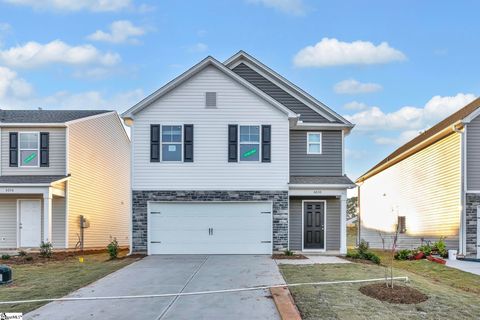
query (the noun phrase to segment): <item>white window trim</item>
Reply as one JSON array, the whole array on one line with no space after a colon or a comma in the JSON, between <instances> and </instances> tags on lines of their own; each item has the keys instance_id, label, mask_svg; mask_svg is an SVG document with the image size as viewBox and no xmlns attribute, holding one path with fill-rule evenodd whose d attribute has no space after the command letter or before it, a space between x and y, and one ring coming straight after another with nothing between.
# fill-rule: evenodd
<instances>
[{"instance_id":1,"label":"white window trim","mask_svg":"<svg viewBox=\"0 0 480 320\"><path fill-rule=\"evenodd\" d=\"M261 144L262 134L261 130L262 126L259 124L239 124L238 127L238 134L237 132L238 138L238 148L237 146L238 152L238 163L257 163L261 162L261 154L262 142ZM255 126L259 128L259 138L258 143L259 147L258 149L259 155L258 160L254 161L250 161L242 160L241 157L240 145L243 144L255 144L251 142L241 142L240 133L241 132L240 128L243 127L252 127L250 126Z\"/></svg>"},{"instance_id":2,"label":"white window trim","mask_svg":"<svg viewBox=\"0 0 480 320\"><path fill-rule=\"evenodd\" d=\"M160 151L159 149L160 156L160 162L163 163L177 163L184 162L183 145L184 147L184 125L182 124L171 124L168 123L160 125ZM180 126L181 128L181 142L164 142L163 139L163 127L166 126ZM163 144L180 144L181 152L180 150L181 155L181 159L172 161L173 160L163 160Z\"/></svg>"},{"instance_id":3,"label":"white window trim","mask_svg":"<svg viewBox=\"0 0 480 320\"><path fill-rule=\"evenodd\" d=\"M322 132L307 132L307 154L322 154ZM319 146L319 152L310 152L309 149L310 144L318 144ZM313 135L319 135L319 142L310 142L310 136Z\"/></svg>"},{"instance_id":4,"label":"white window trim","mask_svg":"<svg viewBox=\"0 0 480 320\"><path fill-rule=\"evenodd\" d=\"M39 168L40 166L40 132L30 132L25 131L23 132L18 132L18 166L22 168ZM21 135L23 134L37 134L38 139L37 144L37 149L22 149L21 147ZM26 151L37 151L37 165L35 166L26 166L22 165L21 156L21 150Z\"/></svg>"}]
</instances>

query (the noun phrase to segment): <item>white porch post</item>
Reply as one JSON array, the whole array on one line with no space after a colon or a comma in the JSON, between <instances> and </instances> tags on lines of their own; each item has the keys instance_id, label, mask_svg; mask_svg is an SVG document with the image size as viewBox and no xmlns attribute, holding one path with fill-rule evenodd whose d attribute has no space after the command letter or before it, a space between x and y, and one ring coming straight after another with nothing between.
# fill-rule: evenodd
<instances>
[{"instance_id":1,"label":"white porch post","mask_svg":"<svg viewBox=\"0 0 480 320\"><path fill-rule=\"evenodd\" d=\"M346 224L347 210L347 199L346 192L343 192L340 198L341 205L340 230L340 254L346 254L347 252L347 228Z\"/></svg>"},{"instance_id":2,"label":"white porch post","mask_svg":"<svg viewBox=\"0 0 480 320\"><path fill-rule=\"evenodd\" d=\"M44 221L43 226L44 224L43 233L43 241L46 242L52 242L52 193L51 188L48 188L48 191L44 193L43 201L44 205L43 216Z\"/></svg>"}]
</instances>

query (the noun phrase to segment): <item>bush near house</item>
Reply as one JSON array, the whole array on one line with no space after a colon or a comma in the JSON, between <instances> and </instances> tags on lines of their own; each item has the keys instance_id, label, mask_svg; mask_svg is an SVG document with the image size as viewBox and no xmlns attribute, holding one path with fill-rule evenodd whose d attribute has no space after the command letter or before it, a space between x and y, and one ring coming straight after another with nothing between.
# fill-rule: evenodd
<instances>
[{"instance_id":1,"label":"bush near house","mask_svg":"<svg viewBox=\"0 0 480 320\"><path fill-rule=\"evenodd\" d=\"M355 259L366 260L371 261L376 264L380 264L380 258L374 253L370 251L369 252L369 247L368 243L364 240L361 240L359 245L356 249L348 251L346 257L351 259Z\"/></svg>"},{"instance_id":2,"label":"bush near house","mask_svg":"<svg viewBox=\"0 0 480 320\"><path fill-rule=\"evenodd\" d=\"M428 242L424 244L413 250L407 249L400 250L396 252L395 257L396 260L416 260L420 259L425 258L432 255L439 255L444 258L448 257L448 249L447 251L444 238L442 237L436 242L432 243Z\"/></svg>"}]
</instances>

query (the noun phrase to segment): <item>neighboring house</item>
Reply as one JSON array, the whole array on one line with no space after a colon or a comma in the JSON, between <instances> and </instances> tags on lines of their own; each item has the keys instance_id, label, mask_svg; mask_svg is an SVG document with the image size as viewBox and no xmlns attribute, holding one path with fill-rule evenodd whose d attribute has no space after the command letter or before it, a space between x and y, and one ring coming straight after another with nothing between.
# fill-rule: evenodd
<instances>
[{"instance_id":1,"label":"neighboring house","mask_svg":"<svg viewBox=\"0 0 480 320\"><path fill-rule=\"evenodd\" d=\"M458 249L460 253L470 257L480 257L479 243L480 225L479 221L480 201L480 116L480 99L477 99L399 148L357 180L359 187L360 217L359 239L365 239L374 248L382 247L382 236L390 246L391 233L399 223L402 230L398 243L400 248L414 248L420 245L422 241L436 241L441 237L446 237L446 242L449 248Z\"/></svg>"},{"instance_id":2,"label":"neighboring house","mask_svg":"<svg viewBox=\"0 0 480 320\"><path fill-rule=\"evenodd\" d=\"M344 138L354 125L249 55L241 51L223 63L208 57L128 110L122 116L132 132L132 155L133 251L151 254L190 254L194 253L251 254L267 254L284 249L337 253L346 253L346 189L355 185L344 174Z\"/></svg>"},{"instance_id":3,"label":"neighboring house","mask_svg":"<svg viewBox=\"0 0 480 320\"><path fill-rule=\"evenodd\" d=\"M38 248L41 241L52 242L54 249L75 248L83 232L85 248L104 248L115 236L121 245L129 245L130 207L130 142L118 114L112 111L20 110L0 110L0 249ZM84 226L89 228L80 228L80 216L85 216Z\"/></svg>"}]
</instances>

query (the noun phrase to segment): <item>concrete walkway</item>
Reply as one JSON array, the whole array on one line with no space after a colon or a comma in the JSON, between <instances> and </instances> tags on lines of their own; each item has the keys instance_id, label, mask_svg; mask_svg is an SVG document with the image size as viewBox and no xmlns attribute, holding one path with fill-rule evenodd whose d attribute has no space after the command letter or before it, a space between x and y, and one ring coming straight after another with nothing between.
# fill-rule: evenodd
<instances>
[{"instance_id":1,"label":"concrete walkway","mask_svg":"<svg viewBox=\"0 0 480 320\"><path fill-rule=\"evenodd\" d=\"M274 261L268 256L242 255L170 255L168 256L149 256L69 295L73 297L117 296L124 295L140 295L202 291L248 287L266 285L283 284L284 281ZM24 319L46 320L81 319L213 319L280 319L277 310L268 290L258 290L245 292L212 294L200 296L168 297L125 300L109 300L56 302L50 303L26 315Z\"/></svg>"},{"instance_id":2,"label":"concrete walkway","mask_svg":"<svg viewBox=\"0 0 480 320\"><path fill-rule=\"evenodd\" d=\"M324 264L339 264L350 263L350 261L335 256L321 255L304 255L309 259L277 259L275 260L277 264L282 264L301 265Z\"/></svg>"},{"instance_id":3,"label":"concrete walkway","mask_svg":"<svg viewBox=\"0 0 480 320\"><path fill-rule=\"evenodd\" d=\"M447 260L446 266L450 267L455 268L460 270L478 275L480 275L480 262L465 261L459 260Z\"/></svg>"}]
</instances>

